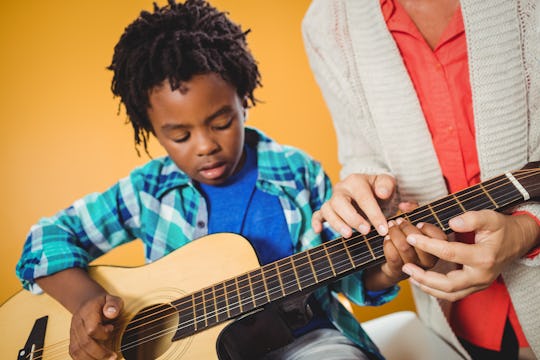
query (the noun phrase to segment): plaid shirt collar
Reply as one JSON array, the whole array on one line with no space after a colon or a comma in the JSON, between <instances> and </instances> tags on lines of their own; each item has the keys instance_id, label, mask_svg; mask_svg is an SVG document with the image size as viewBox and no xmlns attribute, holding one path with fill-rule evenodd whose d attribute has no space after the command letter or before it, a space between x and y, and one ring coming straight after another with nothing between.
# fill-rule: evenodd
<instances>
[{"instance_id":1,"label":"plaid shirt collar","mask_svg":"<svg viewBox=\"0 0 540 360\"><path fill-rule=\"evenodd\" d=\"M246 144L257 148L259 175L257 181L258 185L272 193L272 188L285 188L296 189L294 182L294 176L289 167L284 167L280 165L287 162L284 151L282 151L283 146L273 141L259 130L247 126L245 130L246 136ZM182 171L176 165L168 155L165 159L165 164L159 177L161 184L160 189L156 192L156 197L160 198L165 194L174 189L186 186L193 186L192 180ZM266 183L270 185L263 185Z\"/></svg>"}]
</instances>

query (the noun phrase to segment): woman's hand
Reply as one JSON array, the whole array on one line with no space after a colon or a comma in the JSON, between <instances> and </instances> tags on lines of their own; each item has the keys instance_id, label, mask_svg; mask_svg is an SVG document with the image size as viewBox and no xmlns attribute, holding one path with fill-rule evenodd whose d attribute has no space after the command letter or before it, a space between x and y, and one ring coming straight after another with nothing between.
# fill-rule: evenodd
<instances>
[{"instance_id":1,"label":"woman's hand","mask_svg":"<svg viewBox=\"0 0 540 360\"><path fill-rule=\"evenodd\" d=\"M328 222L329 225L343 236L349 238L352 234L353 229L357 229L361 234L365 234L369 233L371 224L378 231L380 235L386 235L388 231L387 221L378 203L379 200L388 200L392 195L395 189L395 178L384 174L380 175L352 174L334 186L332 197L321 208L313 214L312 221L312 226L316 232L321 232L323 227L323 222Z\"/></svg>"},{"instance_id":2,"label":"woman's hand","mask_svg":"<svg viewBox=\"0 0 540 360\"><path fill-rule=\"evenodd\" d=\"M475 244L470 244L444 241L428 235L410 234L406 238L407 242L419 250L424 251L444 260L463 265L461 269L455 270L445 274L424 270L419 266L409 262L403 266L403 271L424 291L438 298L454 301L461 299L470 294L488 287L500 274L507 265L540 244L540 226L528 215L509 216L490 210L481 211L470 211L450 220L449 224L452 230L458 233L475 232Z\"/></svg>"}]
</instances>

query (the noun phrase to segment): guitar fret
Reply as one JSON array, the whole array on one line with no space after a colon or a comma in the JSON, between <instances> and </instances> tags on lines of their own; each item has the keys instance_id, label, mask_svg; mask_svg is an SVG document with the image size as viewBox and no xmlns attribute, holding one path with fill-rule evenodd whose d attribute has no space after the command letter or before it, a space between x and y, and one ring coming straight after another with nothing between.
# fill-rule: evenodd
<instances>
[{"instance_id":1,"label":"guitar fret","mask_svg":"<svg viewBox=\"0 0 540 360\"><path fill-rule=\"evenodd\" d=\"M254 309L255 305L254 300L252 289L250 282L248 278L248 274L245 274L238 277L238 281L239 289L241 289L241 292L239 292L239 301L242 311L245 312Z\"/></svg>"},{"instance_id":2,"label":"guitar fret","mask_svg":"<svg viewBox=\"0 0 540 360\"><path fill-rule=\"evenodd\" d=\"M266 288L266 284L263 278L262 270L260 267L259 269L252 271L248 274L250 279L251 287L252 285L253 299L255 308L265 304L269 301L268 292Z\"/></svg>"},{"instance_id":3,"label":"guitar fret","mask_svg":"<svg viewBox=\"0 0 540 360\"><path fill-rule=\"evenodd\" d=\"M227 297L225 292L224 283L219 283L214 286L214 292L216 300L216 318L218 322L228 319L229 315L228 314L228 308ZM227 311L223 311L222 309L227 309Z\"/></svg>"},{"instance_id":4,"label":"guitar fret","mask_svg":"<svg viewBox=\"0 0 540 360\"><path fill-rule=\"evenodd\" d=\"M230 318L240 314L240 310L238 307L234 307L238 302L238 293L236 285L236 279L230 279L225 282L225 291L227 302L227 314L228 318ZM236 309L239 311L234 311Z\"/></svg>"},{"instance_id":5,"label":"guitar fret","mask_svg":"<svg viewBox=\"0 0 540 360\"><path fill-rule=\"evenodd\" d=\"M340 241L335 241L328 245L327 250L330 249L329 254L332 263L335 270L334 272L334 276L341 274L349 270L354 267L352 262L348 254L348 250L346 248L342 237Z\"/></svg>"},{"instance_id":6,"label":"guitar fret","mask_svg":"<svg viewBox=\"0 0 540 360\"><path fill-rule=\"evenodd\" d=\"M436 213L431 206L432 205L427 204L427 207L431 212L434 218L437 222L440 228L444 230L445 228L445 227L440 220Z\"/></svg>"},{"instance_id":7,"label":"guitar fret","mask_svg":"<svg viewBox=\"0 0 540 360\"><path fill-rule=\"evenodd\" d=\"M206 318L205 313L204 300L202 292L198 292L194 294L195 310L195 326L196 330L200 330L205 328L206 326ZM200 301L197 300L197 296L200 296Z\"/></svg>"},{"instance_id":8,"label":"guitar fret","mask_svg":"<svg viewBox=\"0 0 540 360\"><path fill-rule=\"evenodd\" d=\"M261 269L260 273L261 277L261 280L263 284L264 290L265 295L266 293L266 297L269 303L271 301L269 291L266 280L265 275L264 269Z\"/></svg>"},{"instance_id":9,"label":"guitar fret","mask_svg":"<svg viewBox=\"0 0 540 360\"><path fill-rule=\"evenodd\" d=\"M411 221L408 214L406 213L401 213L398 215L406 220L406 221L411 222Z\"/></svg>"},{"instance_id":10,"label":"guitar fret","mask_svg":"<svg viewBox=\"0 0 540 360\"><path fill-rule=\"evenodd\" d=\"M456 196L455 194L452 194L453 199L454 198L456 202L462 210L464 212L466 212L466 210L462 203L461 202Z\"/></svg>"},{"instance_id":11,"label":"guitar fret","mask_svg":"<svg viewBox=\"0 0 540 360\"><path fill-rule=\"evenodd\" d=\"M502 176L500 181L496 184L491 181L485 182L485 187L489 192L492 197L497 203L498 207L505 206L515 201L523 199L523 195L519 190L506 176Z\"/></svg>"},{"instance_id":12,"label":"guitar fret","mask_svg":"<svg viewBox=\"0 0 540 360\"><path fill-rule=\"evenodd\" d=\"M195 299L195 293L191 295L192 308L193 312L193 331L195 332L198 330L197 323L196 304Z\"/></svg>"},{"instance_id":13,"label":"guitar fret","mask_svg":"<svg viewBox=\"0 0 540 360\"><path fill-rule=\"evenodd\" d=\"M214 307L215 321L217 322L219 321L218 314L218 309L219 309L217 305L217 298L215 290L215 286L214 285L211 289L212 291L212 295Z\"/></svg>"},{"instance_id":14,"label":"guitar fret","mask_svg":"<svg viewBox=\"0 0 540 360\"><path fill-rule=\"evenodd\" d=\"M434 214L432 210L428 208L429 207L425 205L416 209L416 210L409 214L409 218L411 219L411 223L416 224L420 222L429 223L434 225L438 225L439 222L435 219Z\"/></svg>"},{"instance_id":15,"label":"guitar fret","mask_svg":"<svg viewBox=\"0 0 540 360\"><path fill-rule=\"evenodd\" d=\"M364 263L366 255L371 254L370 260L372 258L373 254L368 246L366 241L355 241L354 244L349 247L349 250L355 267L357 267ZM348 242L353 242L349 238ZM357 240L356 238L353 240Z\"/></svg>"},{"instance_id":16,"label":"guitar fret","mask_svg":"<svg viewBox=\"0 0 540 360\"><path fill-rule=\"evenodd\" d=\"M256 292L254 291L252 278L250 273L247 273L247 276L248 284L251 296L250 296L253 306L254 309L255 307L256 309L257 305L255 297Z\"/></svg>"},{"instance_id":17,"label":"guitar fret","mask_svg":"<svg viewBox=\"0 0 540 360\"><path fill-rule=\"evenodd\" d=\"M439 224L440 228L446 231L449 229L448 221L452 218L461 214L464 212L464 209L457 199L458 198L450 197L441 199L432 203L431 206L432 211L440 215L438 216Z\"/></svg>"},{"instance_id":18,"label":"guitar fret","mask_svg":"<svg viewBox=\"0 0 540 360\"><path fill-rule=\"evenodd\" d=\"M239 283L238 282L238 278L235 278L235 285L237 294L237 298L238 298L237 302L239 306L238 307L241 313L245 312L244 311L242 304L241 296L240 291Z\"/></svg>"},{"instance_id":19,"label":"guitar fret","mask_svg":"<svg viewBox=\"0 0 540 360\"><path fill-rule=\"evenodd\" d=\"M279 263L277 260L275 263L275 269L277 278L279 282L279 286L281 289L283 297L284 296L286 295L284 285L282 279L282 274L279 267Z\"/></svg>"},{"instance_id":20,"label":"guitar fret","mask_svg":"<svg viewBox=\"0 0 540 360\"><path fill-rule=\"evenodd\" d=\"M323 246L327 259L328 257L328 262L332 271L334 277L336 276L336 272L333 264L332 263L332 262L327 249L327 246Z\"/></svg>"},{"instance_id":21,"label":"guitar fret","mask_svg":"<svg viewBox=\"0 0 540 360\"><path fill-rule=\"evenodd\" d=\"M491 208L493 203L486 197L484 192L480 188L476 187L477 188L472 188L467 191L458 192L454 196L459 200L462 205L467 211L476 210L478 207L483 208Z\"/></svg>"},{"instance_id":22,"label":"guitar fret","mask_svg":"<svg viewBox=\"0 0 540 360\"><path fill-rule=\"evenodd\" d=\"M299 277L295 264L294 259L294 257L289 257L290 263L295 275L295 277L299 291L300 290L301 292L302 288Z\"/></svg>"},{"instance_id":23,"label":"guitar fret","mask_svg":"<svg viewBox=\"0 0 540 360\"><path fill-rule=\"evenodd\" d=\"M366 235L361 235L363 239L364 242L369 250L369 253L370 251L372 257L375 258L375 255L370 243L369 242Z\"/></svg>"},{"instance_id":24,"label":"guitar fret","mask_svg":"<svg viewBox=\"0 0 540 360\"><path fill-rule=\"evenodd\" d=\"M341 237L341 243L342 243L347 255L349 260L352 267L355 267L355 265L350 252L348 248L348 246L345 241L345 238L343 237Z\"/></svg>"},{"instance_id":25,"label":"guitar fret","mask_svg":"<svg viewBox=\"0 0 540 360\"><path fill-rule=\"evenodd\" d=\"M313 250L311 249L310 249L306 251L306 256L308 260L308 263L311 269L313 276L315 280L315 283L318 283L319 281L318 276L313 265L312 258L311 260L310 252Z\"/></svg>"},{"instance_id":26,"label":"guitar fret","mask_svg":"<svg viewBox=\"0 0 540 360\"><path fill-rule=\"evenodd\" d=\"M305 288L311 285L318 283L318 279L308 254L310 250L294 255L296 269L298 270L298 278L301 285L301 288Z\"/></svg>"},{"instance_id":27,"label":"guitar fret","mask_svg":"<svg viewBox=\"0 0 540 360\"><path fill-rule=\"evenodd\" d=\"M276 272L277 281L274 281L273 285L268 287L280 286L281 290L281 293L283 297L300 291L298 277L295 271L293 261L292 263L291 258L284 258L275 262L276 266L275 270ZM280 293L276 291L272 297L277 299L280 297Z\"/></svg>"},{"instance_id":28,"label":"guitar fret","mask_svg":"<svg viewBox=\"0 0 540 360\"><path fill-rule=\"evenodd\" d=\"M326 270L332 267L331 266L327 257L324 251L324 245L319 247L313 248L308 251L309 256L311 260L311 264L313 268L317 278L317 282L321 282L333 276Z\"/></svg>"},{"instance_id":29,"label":"guitar fret","mask_svg":"<svg viewBox=\"0 0 540 360\"><path fill-rule=\"evenodd\" d=\"M209 314L211 314L213 309L212 309L210 303L211 305L212 298L211 289L207 288L203 290L203 299L204 305L203 303L204 315L203 313L205 323L205 327L208 327L211 319Z\"/></svg>"},{"instance_id":30,"label":"guitar fret","mask_svg":"<svg viewBox=\"0 0 540 360\"><path fill-rule=\"evenodd\" d=\"M481 184L478 184L479 187L486 195L495 207L496 208L498 207L497 203L494 200L489 193L485 188L483 184L479 183Z\"/></svg>"}]
</instances>

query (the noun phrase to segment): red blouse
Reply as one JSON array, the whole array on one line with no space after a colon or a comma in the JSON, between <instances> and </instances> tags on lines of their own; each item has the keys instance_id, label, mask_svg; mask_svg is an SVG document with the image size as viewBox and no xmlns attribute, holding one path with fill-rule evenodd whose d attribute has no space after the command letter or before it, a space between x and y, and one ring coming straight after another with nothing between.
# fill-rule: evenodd
<instances>
[{"instance_id":1,"label":"red blouse","mask_svg":"<svg viewBox=\"0 0 540 360\"><path fill-rule=\"evenodd\" d=\"M453 193L480 182L480 172L476 146L472 99L469 77L466 40L464 26L460 7L456 12L444 31L436 47L431 49L403 7L396 0L380 0L384 19L399 49L418 96L449 191ZM517 335L520 347L529 346L522 331L505 285L500 276L489 288L472 294L453 304L450 321L451 326L457 335L478 346L499 351L506 319L509 318ZM474 242L472 234L458 234L460 242Z\"/></svg>"}]
</instances>

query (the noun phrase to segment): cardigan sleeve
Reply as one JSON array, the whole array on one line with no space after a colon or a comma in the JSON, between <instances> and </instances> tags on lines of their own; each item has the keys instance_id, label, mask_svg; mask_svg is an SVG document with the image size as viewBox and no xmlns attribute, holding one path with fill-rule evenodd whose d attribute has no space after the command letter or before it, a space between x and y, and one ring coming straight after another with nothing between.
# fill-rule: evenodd
<instances>
[{"instance_id":1,"label":"cardigan sleeve","mask_svg":"<svg viewBox=\"0 0 540 360\"><path fill-rule=\"evenodd\" d=\"M367 106L361 82L355 70L353 49L350 43L351 39L346 28L345 15L343 2L326 0L314 0L310 6L302 22L302 30L305 48L312 71L331 114L338 141L338 154L342 169L340 175L342 179L351 173L391 174L380 150L382 148Z\"/></svg>"}]
</instances>

